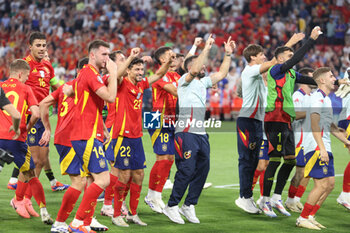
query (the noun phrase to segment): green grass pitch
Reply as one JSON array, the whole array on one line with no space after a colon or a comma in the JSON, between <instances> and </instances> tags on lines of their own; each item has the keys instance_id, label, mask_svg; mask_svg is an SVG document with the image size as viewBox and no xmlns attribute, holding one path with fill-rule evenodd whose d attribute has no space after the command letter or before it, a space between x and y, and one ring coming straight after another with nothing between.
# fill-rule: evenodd
<instances>
[{"instance_id":1,"label":"green grass pitch","mask_svg":"<svg viewBox=\"0 0 350 233\"><path fill-rule=\"evenodd\" d=\"M203 190L196 209L197 216L200 220L201 224L192 224L188 222L184 225L178 225L171 222L166 216L152 212L151 210L143 201L148 189L148 179L150 170L155 160L152 150L149 134L145 133L143 140L147 163L145 171L145 177L138 210L140 218L147 223L147 227L132 225L128 228L120 228L112 224L111 219L100 215L102 203L98 203L95 214L100 222L108 226L110 232L219 232L309 232L313 230L301 229L294 226L298 214L293 212L291 217L285 217L278 214L277 218L271 219L263 215L248 215L233 204L239 193L238 178L238 158L236 142L235 124L230 122L223 125L225 132L210 132L211 158L211 167L207 181L213 183L213 187ZM317 220L328 228L321 232L349 232L350 226L350 212L346 211L344 207L337 205L336 199L342 189L342 174L350 158L346 149L336 139L332 138L332 147L335 160L335 165L336 181L335 188L317 214ZM28 233L33 232L50 232L50 226L44 225L39 218L24 219L18 216L9 204L10 200L14 195L14 191L6 189L8 180L12 172L13 165L5 165L4 169L0 175L0 232ZM40 178L46 194L47 208L52 217L55 218L61 203L63 192L53 193L50 188L48 180L43 173ZM56 177L60 182L70 183L69 177L59 175L58 156L52 140L50 146L50 160ZM73 218L81 199L81 196L78 203L66 223L69 223ZM313 184L312 180L301 201L304 202ZM167 202L171 190L165 190L163 194L163 200ZM257 185L254 191L255 201L259 196L259 186ZM286 200L289 181L281 199ZM173 166L171 175L172 179L177 168ZM38 212L38 208L33 198L33 206ZM50 119L54 126L56 118L55 116ZM215 187L227 185L225 188Z\"/></svg>"}]
</instances>

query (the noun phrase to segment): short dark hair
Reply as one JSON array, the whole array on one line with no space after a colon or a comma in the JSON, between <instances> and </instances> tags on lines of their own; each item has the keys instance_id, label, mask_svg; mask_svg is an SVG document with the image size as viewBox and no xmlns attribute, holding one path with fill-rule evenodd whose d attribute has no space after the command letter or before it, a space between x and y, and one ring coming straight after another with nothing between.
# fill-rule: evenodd
<instances>
[{"instance_id":1,"label":"short dark hair","mask_svg":"<svg viewBox=\"0 0 350 233\"><path fill-rule=\"evenodd\" d=\"M115 51L114 51L109 54L109 58L115 62L116 60L117 54L122 54L123 56L123 52L119 50Z\"/></svg>"},{"instance_id":2,"label":"short dark hair","mask_svg":"<svg viewBox=\"0 0 350 233\"><path fill-rule=\"evenodd\" d=\"M28 63L25 60L21 59L17 59L13 61L12 61L10 65L10 73L20 71L26 70L30 71L30 67Z\"/></svg>"},{"instance_id":3,"label":"short dark hair","mask_svg":"<svg viewBox=\"0 0 350 233\"><path fill-rule=\"evenodd\" d=\"M275 58L277 58L279 54L286 52L284 51L289 51L293 52L295 51L291 48L286 46L279 46L281 47L277 47L274 53Z\"/></svg>"},{"instance_id":4,"label":"short dark hair","mask_svg":"<svg viewBox=\"0 0 350 233\"><path fill-rule=\"evenodd\" d=\"M41 40L46 40L46 35L43 33L39 32L35 31L37 32L32 32L30 35L29 40L29 44L32 45L33 45L34 40L38 39Z\"/></svg>"},{"instance_id":5,"label":"short dark hair","mask_svg":"<svg viewBox=\"0 0 350 233\"><path fill-rule=\"evenodd\" d=\"M249 64L251 61L251 56L256 56L260 53L262 52L263 54L264 50L263 47L257 44L249 44L243 51L243 55L244 57L247 61Z\"/></svg>"},{"instance_id":6,"label":"short dark hair","mask_svg":"<svg viewBox=\"0 0 350 233\"><path fill-rule=\"evenodd\" d=\"M308 73L313 73L314 71L312 68L308 67L304 67L300 69L299 72L300 74L304 75L308 75Z\"/></svg>"},{"instance_id":7,"label":"short dark hair","mask_svg":"<svg viewBox=\"0 0 350 233\"><path fill-rule=\"evenodd\" d=\"M160 64L161 64L160 59L160 57L168 51L172 49L171 48L166 46L164 46L159 48L155 51L154 56L154 57L157 63Z\"/></svg>"},{"instance_id":8,"label":"short dark hair","mask_svg":"<svg viewBox=\"0 0 350 233\"><path fill-rule=\"evenodd\" d=\"M331 71L331 68L329 67L322 67L317 69L313 72L313 76L314 80L318 80L321 75L322 77L322 75Z\"/></svg>"},{"instance_id":9,"label":"short dark hair","mask_svg":"<svg viewBox=\"0 0 350 233\"><path fill-rule=\"evenodd\" d=\"M189 71L188 67L191 62L199 56L193 55L195 56L191 56L186 59L185 59L184 63L184 67L186 72L190 72Z\"/></svg>"},{"instance_id":10,"label":"short dark hair","mask_svg":"<svg viewBox=\"0 0 350 233\"><path fill-rule=\"evenodd\" d=\"M78 62L76 68L76 69L81 70L84 66L85 65L89 63L89 58L87 57L83 57L85 58L81 58Z\"/></svg>"},{"instance_id":11,"label":"short dark hair","mask_svg":"<svg viewBox=\"0 0 350 233\"><path fill-rule=\"evenodd\" d=\"M144 64L144 61L142 59L138 58L134 58L131 62L128 67L128 69L131 69L134 65L139 64Z\"/></svg>"},{"instance_id":12,"label":"short dark hair","mask_svg":"<svg viewBox=\"0 0 350 233\"><path fill-rule=\"evenodd\" d=\"M98 39L95 40L94 40L89 44L88 48L88 51L90 54L91 50L100 48L101 46L104 47L108 48L110 47L109 43L106 42L102 40Z\"/></svg>"}]
</instances>

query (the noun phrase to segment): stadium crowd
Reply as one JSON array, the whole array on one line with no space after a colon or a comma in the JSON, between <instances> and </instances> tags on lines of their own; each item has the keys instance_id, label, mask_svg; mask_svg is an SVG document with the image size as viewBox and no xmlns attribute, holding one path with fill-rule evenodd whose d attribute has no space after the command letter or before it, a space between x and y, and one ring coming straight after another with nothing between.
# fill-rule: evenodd
<instances>
[{"instance_id":1,"label":"stadium crowd","mask_svg":"<svg viewBox=\"0 0 350 233\"><path fill-rule=\"evenodd\" d=\"M233 40L238 41L235 56L232 63L230 73L225 80L219 83L219 89L207 93L211 96L208 106L217 118L218 111L213 110L217 107L222 108L223 115L233 109L234 105L227 107L227 98L239 106L241 102L236 95L236 85L244 66L242 51L249 43L259 43L266 49L267 59L271 58L275 49L286 42L294 32L310 33L309 29L319 24L324 32L323 37L317 42L317 46L308 53L298 67L309 66L314 69L323 66L331 67L337 78L343 77L346 69L350 64L348 57L350 50L350 1L280 0L252 0L248 1L238 0L175 1L171 0L154 1L150 0L111 1L105 0L44 1L2 0L0 4L0 80L5 80L8 76L7 66L16 58L25 56L28 52L25 46L27 37L31 31L38 30L48 35L48 53L57 76L66 82L72 79L75 73L75 67L82 54L87 54L86 48L88 43L95 38L100 38L111 43L111 49L130 53L124 49L140 46L143 55L152 55L156 48L164 45L174 47L174 52L186 54L191 47L193 39L198 36L206 39L211 31L215 36L215 43L211 50L208 71L213 73L213 69L221 61L224 55L223 41L230 34Z\"/></svg>"}]
</instances>

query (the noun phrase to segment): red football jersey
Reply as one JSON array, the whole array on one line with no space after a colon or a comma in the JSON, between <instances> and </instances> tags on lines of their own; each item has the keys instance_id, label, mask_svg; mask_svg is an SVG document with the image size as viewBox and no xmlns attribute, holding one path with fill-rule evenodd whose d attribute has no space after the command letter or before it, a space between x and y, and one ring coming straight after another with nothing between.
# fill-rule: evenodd
<instances>
[{"instance_id":1,"label":"red football jersey","mask_svg":"<svg viewBox=\"0 0 350 233\"><path fill-rule=\"evenodd\" d=\"M0 84L5 92L7 97L15 107L21 115L20 127L21 133L17 141L21 141L23 142L26 140L27 136L26 124L27 120L27 112L28 108L34 105L38 105L38 102L34 95L32 89L28 86L22 83L18 79L11 78ZM10 115L4 111L0 111L0 120L1 124L0 131L0 139L6 139L11 140L14 135L14 132L8 133L9 129L12 124L12 119Z\"/></svg>"},{"instance_id":2,"label":"red football jersey","mask_svg":"<svg viewBox=\"0 0 350 233\"><path fill-rule=\"evenodd\" d=\"M147 78L146 78L134 85L128 78L124 78L122 82L118 85L118 89L116 101L116 119L117 119L114 123L112 137L114 139L118 138L118 136L124 136L130 138L137 138L142 137L142 112L143 96L144 90L149 88L149 84Z\"/></svg>"},{"instance_id":3,"label":"red football jersey","mask_svg":"<svg viewBox=\"0 0 350 233\"><path fill-rule=\"evenodd\" d=\"M43 59L41 62L38 62L30 55L23 59L26 60L30 66L31 70L28 79L25 84L29 85L32 89L39 103L47 96L49 95L50 87L50 80L55 76L54 74L54 70L50 62Z\"/></svg>"},{"instance_id":4,"label":"red football jersey","mask_svg":"<svg viewBox=\"0 0 350 233\"><path fill-rule=\"evenodd\" d=\"M71 140L87 140L91 138L95 138L103 142L103 123L102 112L104 104L104 100L99 97L95 92L100 88L104 86L103 80L96 69L91 65L89 64L84 66L80 71L77 78L73 82L73 86L75 93L75 97L74 101L76 105L74 112L74 120L73 129L71 135Z\"/></svg>"},{"instance_id":5,"label":"red football jersey","mask_svg":"<svg viewBox=\"0 0 350 233\"><path fill-rule=\"evenodd\" d=\"M55 91L51 93L51 95L55 100L58 104L58 111L57 115L58 119L54 138L54 144L57 144L69 147L71 147L70 136L70 132L71 134L74 122L73 121L75 104L74 103L74 98L70 97L68 97L63 93L62 88L63 90L63 85L62 85ZM72 85L72 81L67 83L68 85Z\"/></svg>"},{"instance_id":6,"label":"red football jersey","mask_svg":"<svg viewBox=\"0 0 350 233\"><path fill-rule=\"evenodd\" d=\"M169 71L171 72L167 72L165 76L157 81L152 85L153 107L153 111L158 111L163 114L165 122L173 121L175 120L176 108L177 97L174 96L162 88L167 84L171 84L177 87L178 81L181 77L178 73Z\"/></svg>"}]
</instances>

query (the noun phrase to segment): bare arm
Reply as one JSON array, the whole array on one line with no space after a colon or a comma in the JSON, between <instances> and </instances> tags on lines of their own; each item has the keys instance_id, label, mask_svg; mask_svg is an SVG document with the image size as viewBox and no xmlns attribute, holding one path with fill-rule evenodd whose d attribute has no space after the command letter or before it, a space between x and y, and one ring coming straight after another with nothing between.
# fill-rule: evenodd
<instances>
[{"instance_id":1,"label":"bare arm","mask_svg":"<svg viewBox=\"0 0 350 233\"><path fill-rule=\"evenodd\" d=\"M49 118L49 108L50 106L55 104L56 102L52 95L50 95L48 96L40 102L39 108L40 116L41 119L45 128L45 130L39 142L40 145L45 146L49 143L51 135L51 128Z\"/></svg>"},{"instance_id":2,"label":"bare arm","mask_svg":"<svg viewBox=\"0 0 350 233\"><path fill-rule=\"evenodd\" d=\"M320 158L323 162L327 162L329 161L329 157L322 139L322 135L321 130L319 125L320 119L320 115L317 113L311 113L311 127L313 136L319 148L320 152Z\"/></svg>"},{"instance_id":3,"label":"bare arm","mask_svg":"<svg viewBox=\"0 0 350 233\"><path fill-rule=\"evenodd\" d=\"M192 47L185 57L184 60L185 61L188 57L194 56L198 46L202 43L203 39L200 37L196 37L194 43ZM185 70L184 63L184 62L181 64L181 68L184 70Z\"/></svg>"},{"instance_id":4,"label":"bare arm","mask_svg":"<svg viewBox=\"0 0 350 233\"><path fill-rule=\"evenodd\" d=\"M30 120L27 125L26 128L28 132L35 124L38 121L39 117L39 107L36 105L34 105L29 108L31 112L31 116Z\"/></svg>"},{"instance_id":5,"label":"bare arm","mask_svg":"<svg viewBox=\"0 0 350 233\"><path fill-rule=\"evenodd\" d=\"M163 89L174 96L177 97L177 88L172 84L167 84L163 86Z\"/></svg>"},{"instance_id":6,"label":"bare arm","mask_svg":"<svg viewBox=\"0 0 350 233\"><path fill-rule=\"evenodd\" d=\"M171 53L171 55L170 53L166 59L166 62L159 68L157 72L149 77L148 80L149 85L150 85L158 80L164 76L167 72L172 62L175 58L175 54Z\"/></svg>"},{"instance_id":7,"label":"bare arm","mask_svg":"<svg viewBox=\"0 0 350 233\"><path fill-rule=\"evenodd\" d=\"M108 80L108 84L106 88L106 86L103 86L96 91L96 93L100 98L109 103L111 103L115 102L115 100L117 92L117 67L116 63L109 59L106 64L106 67L110 76Z\"/></svg>"},{"instance_id":8,"label":"bare arm","mask_svg":"<svg viewBox=\"0 0 350 233\"><path fill-rule=\"evenodd\" d=\"M118 68L117 75L118 83L120 84L122 81L123 76L126 70L130 64L133 59L137 57L140 53L140 48L133 48L131 51L130 55L126 60L125 62L121 64Z\"/></svg>"},{"instance_id":9,"label":"bare arm","mask_svg":"<svg viewBox=\"0 0 350 233\"><path fill-rule=\"evenodd\" d=\"M213 40L211 33L207 41L203 50L193 63L189 71L189 73L190 74L186 75L185 80L187 83L190 83L200 72L207 60L209 52L211 48L213 43L214 43L214 38Z\"/></svg>"},{"instance_id":10,"label":"bare arm","mask_svg":"<svg viewBox=\"0 0 350 233\"><path fill-rule=\"evenodd\" d=\"M305 119L306 117L306 111L296 111L295 114L296 112L296 116L295 120Z\"/></svg>"},{"instance_id":11,"label":"bare arm","mask_svg":"<svg viewBox=\"0 0 350 233\"><path fill-rule=\"evenodd\" d=\"M285 45L285 46L290 47L294 46L296 44L304 38L306 36L302 33L295 33L297 34L293 34L293 35L290 39ZM274 56L272 60L263 63L260 68L260 74L267 72L270 67L276 65L277 63L277 61L275 57Z\"/></svg>"},{"instance_id":12,"label":"bare arm","mask_svg":"<svg viewBox=\"0 0 350 233\"><path fill-rule=\"evenodd\" d=\"M342 142L347 146L349 146L350 144L349 140L347 140L346 136L345 138L344 132L343 132L333 123L332 122L331 129L331 133Z\"/></svg>"},{"instance_id":13,"label":"bare arm","mask_svg":"<svg viewBox=\"0 0 350 233\"><path fill-rule=\"evenodd\" d=\"M231 41L231 37L229 37L228 41L224 43L225 45L225 55L222 63L218 72L215 73L210 76L213 85L214 85L226 77L229 70L230 65L231 61L231 55L233 52L236 46L234 41Z\"/></svg>"}]
</instances>

